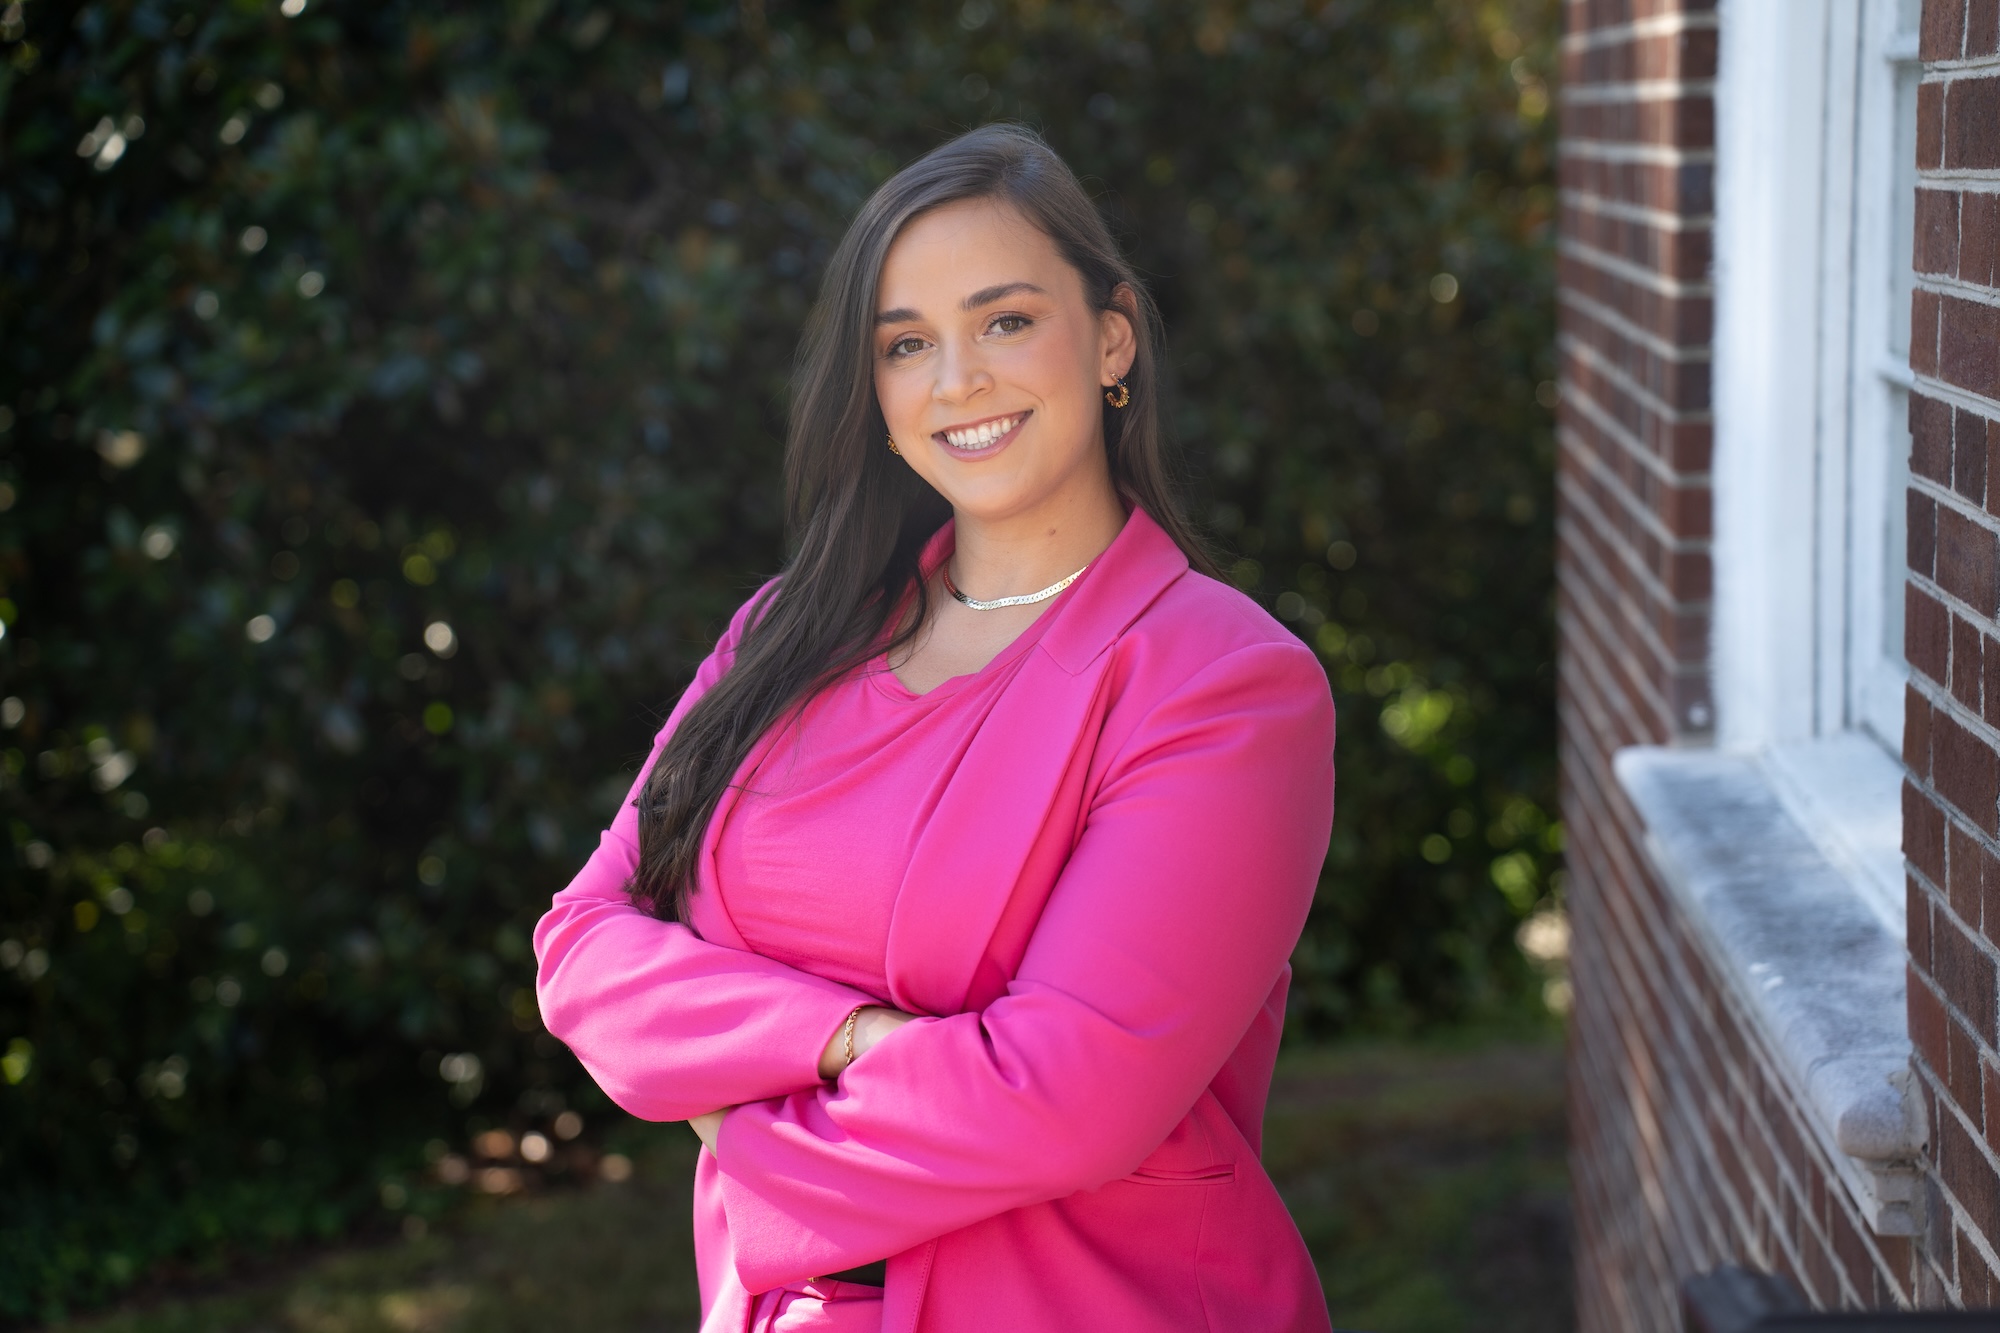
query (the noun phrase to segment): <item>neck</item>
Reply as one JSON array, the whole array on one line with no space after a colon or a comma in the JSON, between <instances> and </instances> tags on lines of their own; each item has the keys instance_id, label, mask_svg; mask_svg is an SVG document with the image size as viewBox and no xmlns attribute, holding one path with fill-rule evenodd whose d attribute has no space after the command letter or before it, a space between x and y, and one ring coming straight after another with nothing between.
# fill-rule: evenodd
<instances>
[{"instance_id":1,"label":"neck","mask_svg":"<svg viewBox=\"0 0 2000 1333\"><path fill-rule=\"evenodd\" d=\"M950 564L953 582L970 596L986 599L1032 593L1061 580L1096 559L1116 537L1126 521L1126 514L1107 476L1087 494L1060 496L1031 513L993 520L962 512L954 512L954 552Z\"/></svg>"}]
</instances>

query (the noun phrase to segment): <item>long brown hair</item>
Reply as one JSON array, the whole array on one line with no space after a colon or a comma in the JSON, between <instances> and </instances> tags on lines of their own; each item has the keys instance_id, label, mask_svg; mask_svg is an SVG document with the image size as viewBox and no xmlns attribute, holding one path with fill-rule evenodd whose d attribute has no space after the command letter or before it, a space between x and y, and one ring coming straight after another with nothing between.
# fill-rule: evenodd
<instances>
[{"instance_id":1,"label":"long brown hair","mask_svg":"<svg viewBox=\"0 0 2000 1333\"><path fill-rule=\"evenodd\" d=\"M1104 432L1113 481L1126 503L1145 509L1204 573L1214 564L1177 503L1163 456L1157 356L1162 337L1158 312L1073 172L1034 132L1018 126L993 123L933 149L888 180L868 199L832 256L794 367L785 471L786 511L796 550L774 589L752 613L730 670L683 716L638 797L640 846L632 893L659 915L685 919L700 847L715 807L756 743L778 721L881 648L889 616L914 592L916 614L888 642L891 652L914 638L929 608L918 562L925 543L951 514L947 502L885 447L886 427L873 388L873 343L879 273L894 239L915 216L972 198L1005 201L1043 231L1081 276L1086 297L1099 312L1117 310L1131 320L1137 340L1128 407L1104 410Z\"/></svg>"}]
</instances>

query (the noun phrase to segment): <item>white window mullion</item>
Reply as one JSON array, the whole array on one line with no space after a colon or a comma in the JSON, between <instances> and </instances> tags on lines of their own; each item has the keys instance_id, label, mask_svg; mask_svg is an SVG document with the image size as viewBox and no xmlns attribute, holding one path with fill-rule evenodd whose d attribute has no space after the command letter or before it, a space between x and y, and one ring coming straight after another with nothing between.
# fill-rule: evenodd
<instances>
[{"instance_id":1,"label":"white window mullion","mask_svg":"<svg viewBox=\"0 0 2000 1333\"><path fill-rule=\"evenodd\" d=\"M1759 0L1724 7L1717 103L1715 411L1714 676L1719 741L1730 748L1752 748L1815 736L1820 649L1818 589L1822 562L1817 328L1823 316L1821 252L1825 155L1827 0Z\"/></svg>"},{"instance_id":2,"label":"white window mullion","mask_svg":"<svg viewBox=\"0 0 2000 1333\"><path fill-rule=\"evenodd\" d=\"M1865 186L1857 158L1857 121L1866 7L1860 0L1830 0L1824 6L1820 134L1816 146L1822 181L1819 214L1819 309L1811 332L1815 354L1814 434L1816 471L1814 616L1815 650L1813 736L1824 736L1850 727L1854 657L1851 647L1858 627L1852 597L1859 563L1866 559L1855 540L1867 517L1854 507L1858 458L1852 427L1851 398L1858 195Z\"/></svg>"},{"instance_id":3,"label":"white window mullion","mask_svg":"<svg viewBox=\"0 0 2000 1333\"><path fill-rule=\"evenodd\" d=\"M1918 12L1907 0L1876 0L1865 13L1857 87L1855 249L1849 419L1857 466L1849 510L1854 516L1853 632L1850 639L1850 725L1866 730L1893 752L1900 753L1904 703L1903 592L1906 557L1905 496L1909 447L1907 408L1910 297L1914 287L1915 135Z\"/></svg>"}]
</instances>

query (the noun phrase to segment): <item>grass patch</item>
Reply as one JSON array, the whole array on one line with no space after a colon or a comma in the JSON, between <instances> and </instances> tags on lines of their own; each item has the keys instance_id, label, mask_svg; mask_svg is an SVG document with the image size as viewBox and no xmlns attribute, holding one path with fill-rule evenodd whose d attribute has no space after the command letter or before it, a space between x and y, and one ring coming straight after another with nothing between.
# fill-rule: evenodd
<instances>
[{"instance_id":1,"label":"grass patch","mask_svg":"<svg viewBox=\"0 0 2000 1333\"><path fill-rule=\"evenodd\" d=\"M1288 1054L1273 1085L1265 1157L1317 1261L1336 1326L1379 1333L1563 1333L1572 1326L1561 1050L1550 1042L1460 1043L1354 1045ZM82 1333L545 1333L548 1328L589 1328L595 1333L670 1333L699 1323L688 1200L695 1140L680 1126L631 1126L619 1143L637 1162L631 1181L469 1205L451 1225L422 1238L345 1248L222 1290L152 1296L105 1317L60 1327Z\"/></svg>"},{"instance_id":2,"label":"grass patch","mask_svg":"<svg viewBox=\"0 0 2000 1333\"><path fill-rule=\"evenodd\" d=\"M1573 1327L1570 1233L1561 1048L1550 1041L1499 1044L1358 1045L1288 1055L1280 1067L1266 1121L1265 1160L1315 1257L1336 1327L1390 1333L1560 1333Z\"/></svg>"}]
</instances>

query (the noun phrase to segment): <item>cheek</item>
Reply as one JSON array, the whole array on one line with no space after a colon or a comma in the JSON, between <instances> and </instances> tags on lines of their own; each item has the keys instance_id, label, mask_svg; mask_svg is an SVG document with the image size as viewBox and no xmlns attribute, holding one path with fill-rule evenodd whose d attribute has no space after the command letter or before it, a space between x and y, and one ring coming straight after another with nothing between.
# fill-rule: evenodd
<instances>
[{"instance_id":1,"label":"cheek","mask_svg":"<svg viewBox=\"0 0 2000 1333\"><path fill-rule=\"evenodd\" d=\"M1038 396L1068 411L1075 410L1076 403L1085 401L1095 381L1094 367L1076 338L1066 335L1044 339L1022 348L1015 370L1024 387L1031 386Z\"/></svg>"},{"instance_id":2,"label":"cheek","mask_svg":"<svg viewBox=\"0 0 2000 1333\"><path fill-rule=\"evenodd\" d=\"M898 383L899 378L878 368L873 377L874 388L879 406L886 420L893 426L900 412L907 408L908 390Z\"/></svg>"}]
</instances>

